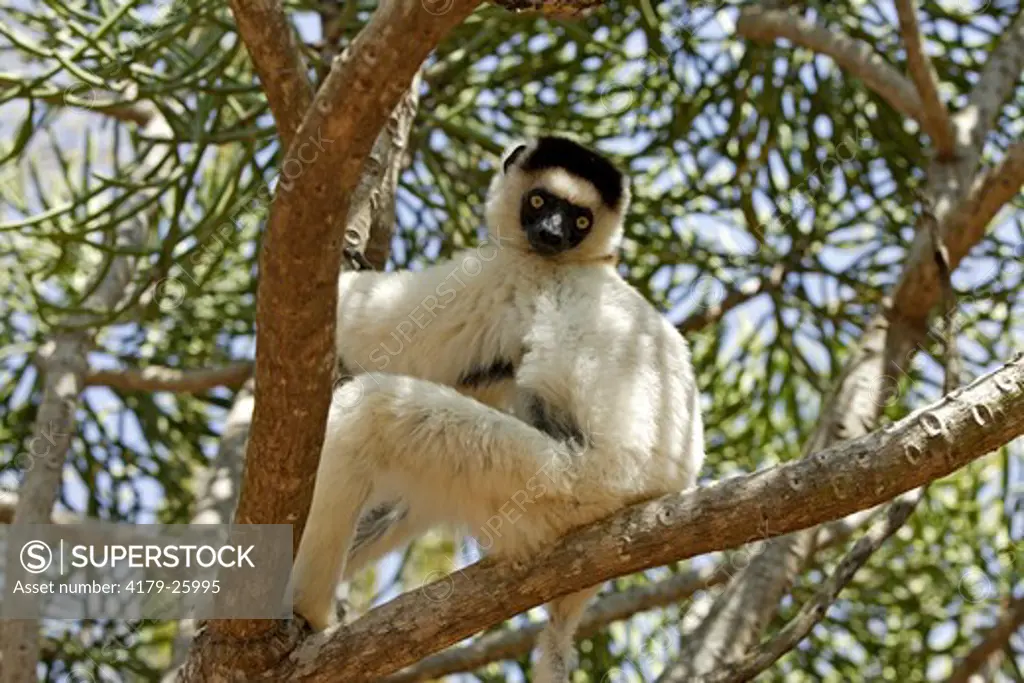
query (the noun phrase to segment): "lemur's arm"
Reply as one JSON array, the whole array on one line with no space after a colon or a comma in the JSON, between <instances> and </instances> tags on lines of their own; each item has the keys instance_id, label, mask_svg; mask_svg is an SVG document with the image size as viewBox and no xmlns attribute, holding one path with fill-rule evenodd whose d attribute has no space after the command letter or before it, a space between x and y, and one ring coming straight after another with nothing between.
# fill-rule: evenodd
<instances>
[{"instance_id":1,"label":"lemur's arm","mask_svg":"<svg viewBox=\"0 0 1024 683\"><path fill-rule=\"evenodd\" d=\"M521 354L521 341L515 308L506 304L514 295L510 282L512 273L498 265L496 247L490 251L482 248L458 253L451 259L418 271L380 272L345 272L340 279L336 337L337 357L340 367L350 375L366 372L382 372L407 375L456 387L463 379L471 382Z\"/></svg>"},{"instance_id":2,"label":"lemur's arm","mask_svg":"<svg viewBox=\"0 0 1024 683\"><path fill-rule=\"evenodd\" d=\"M419 272L405 271L387 273L372 271L345 271L339 279L338 304L336 319L336 354L339 365L351 374L384 369L375 366L377 353L408 353L409 343L403 349L397 345L396 340L400 343L402 334L408 335L415 330L405 330L413 325L407 318L423 297L424 288L430 287L434 274L434 268Z\"/></svg>"}]
</instances>

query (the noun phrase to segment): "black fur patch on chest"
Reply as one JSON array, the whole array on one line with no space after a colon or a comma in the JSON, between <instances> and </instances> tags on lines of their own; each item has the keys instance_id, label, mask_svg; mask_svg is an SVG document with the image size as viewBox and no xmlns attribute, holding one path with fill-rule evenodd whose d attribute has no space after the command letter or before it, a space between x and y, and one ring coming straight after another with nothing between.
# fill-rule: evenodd
<instances>
[{"instance_id":1,"label":"black fur patch on chest","mask_svg":"<svg viewBox=\"0 0 1024 683\"><path fill-rule=\"evenodd\" d=\"M591 444L589 437L580 426L573 415L545 400L533 392L528 392L523 398L525 410L525 420L534 427L557 441L565 443L577 449L582 450L589 448Z\"/></svg>"},{"instance_id":2,"label":"black fur patch on chest","mask_svg":"<svg viewBox=\"0 0 1024 683\"><path fill-rule=\"evenodd\" d=\"M478 365L464 372L458 380L458 386L467 387L481 387L513 379L515 375L515 364L509 359L496 359L489 365Z\"/></svg>"}]
</instances>

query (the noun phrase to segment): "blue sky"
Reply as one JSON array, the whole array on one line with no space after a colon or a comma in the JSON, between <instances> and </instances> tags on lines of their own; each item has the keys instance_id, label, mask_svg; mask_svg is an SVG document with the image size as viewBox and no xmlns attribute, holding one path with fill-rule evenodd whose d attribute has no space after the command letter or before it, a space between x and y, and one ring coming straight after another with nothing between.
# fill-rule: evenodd
<instances>
[{"instance_id":1,"label":"blue sky","mask_svg":"<svg viewBox=\"0 0 1024 683\"><path fill-rule=\"evenodd\" d=\"M752 238L733 224L704 214L679 221L676 229L681 232L692 231L706 244L717 246L721 253L748 254L757 247ZM132 416L123 426L116 423L123 418L120 403L108 389L91 388L86 391L85 401L109 424L113 432L123 427L125 440L144 454L147 449ZM744 336L751 333L762 334L767 330L751 330L751 326L772 308L763 296L743 306L727 319L725 358L735 352ZM981 258L968 260L953 276L957 289L966 290L990 277L997 266L994 260ZM95 118L83 113L77 117L68 117L70 123L61 129L61 141L73 149L79 144L86 125L98 132L100 123ZM709 292L713 298L722 292L713 287L709 290L697 288L682 296L666 314L677 322L701 305L700 296ZM0 135L9 135L19 124L26 108L19 104L0 106ZM827 246L821 256L826 265L840 271L849 265L855 255L848 250ZM320 38L319 21L312 13L298 13L295 21L301 35L311 41ZM158 506L162 496L162 487L151 481L139 486L140 494L150 511ZM806 353L811 364L823 371L828 367L826 351L808 337ZM65 494L74 507L84 508L86 491L76 479L68 478ZM992 230L1009 241L1017 237L1014 221L1022 217L1006 213ZM389 585L400 562L395 554L384 561L378 581L379 585ZM636 32L621 46L630 55L644 54L646 43L642 33ZM849 298L853 293L831 283L822 289L818 303L825 303L828 298ZM620 138L604 141L605 149L627 155L636 141ZM1006 349L1007 356L1024 348L1024 329L1018 327ZM708 24L706 38L719 37L730 29L727 15L723 15L723 24ZM939 366L923 356L916 361L936 382L940 376ZM253 354L252 340L237 341L237 357L251 358ZM117 364L107 355L97 353L90 356L95 367L113 367ZM24 73L22 65L10 63L9 56L0 55L0 70ZM18 401L26 401L33 377L29 375L19 387ZM770 205L763 197L755 196L755 207L761 214L770 213ZM669 288L671 274L666 271L655 279L655 287ZM667 184L684 180L687 174L676 168L677 175L667 174L662 181ZM1014 481L1024 482L1024 470L1017 459L1012 476ZM212 408L213 427L219 429L224 412ZM653 628L653 616L637 622L639 629ZM731 161L721 159L723 177L731 175ZM0 477L0 488L13 488L13 477ZM28 320L10 319L9 323L30 328L32 323ZM14 217L9 206L4 208L0 218L7 220ZM399 212L399 219L404 222L412 220L412 214ZM152 521L152 511L140 517L139 522ZM380 600L390 599L397 592L393 590L381 595ZM472 553L460 556L460 563L472 561ZM115 456L108 460L115 466L125 466ZM158 397L170 409L172 402L169 397ZM649 192L657 192L662 188L652 187ZM831 131L823 129L819 133L826 135ZM1021 454L1019 443L1014 452ZM1009 266L1020 268L1019 262Z\"/></svg>"}]
</instances>

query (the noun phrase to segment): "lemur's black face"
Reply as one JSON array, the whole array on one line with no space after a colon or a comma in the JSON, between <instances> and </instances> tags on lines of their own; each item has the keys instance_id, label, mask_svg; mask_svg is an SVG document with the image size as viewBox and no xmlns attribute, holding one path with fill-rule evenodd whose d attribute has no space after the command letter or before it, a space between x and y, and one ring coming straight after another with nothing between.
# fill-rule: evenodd
<instances>
[{"instance_id":1,"label":"lemur's black face","mask_svg":"<svg viewBox=\"0 0 1024 683\"><path fill-rule=\"evenodd\" d=\"M524 195L521 202L520 221L532 249L542 255L549 256L558 254L574 248L583 242L593 225L594 217L591 210L568 201L542 188L535 188Z\"/></svg>"}]
</instances>

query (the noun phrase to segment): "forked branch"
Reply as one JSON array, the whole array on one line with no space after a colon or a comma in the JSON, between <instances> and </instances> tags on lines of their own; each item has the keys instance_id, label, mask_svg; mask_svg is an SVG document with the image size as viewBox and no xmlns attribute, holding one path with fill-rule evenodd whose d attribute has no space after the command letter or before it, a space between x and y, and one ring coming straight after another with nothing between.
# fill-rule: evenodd
<instances>
[{"instance_id":1,"label":"forked branch","mask_svg":"<svg viewBox=\"0 0 1024 683\"><path fill-rule=\"evenodd\" d=\"M299 49L296 32L284 12L280 0L229 0L239 33L250 55L276 122L279 135L286 149L291 145L312 102L314 93L305 62Z\"/></svg>"}]
</instances>

